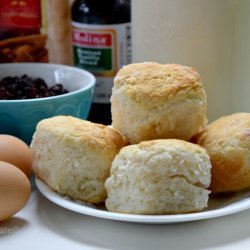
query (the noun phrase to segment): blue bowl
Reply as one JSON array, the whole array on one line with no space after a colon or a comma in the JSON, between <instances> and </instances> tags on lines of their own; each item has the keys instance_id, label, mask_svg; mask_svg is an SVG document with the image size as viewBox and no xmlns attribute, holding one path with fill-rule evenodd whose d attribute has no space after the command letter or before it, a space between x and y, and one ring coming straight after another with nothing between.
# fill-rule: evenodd
<instances>
[{"instance_id":1,"label":"blue bowl","mask_svg":"<svg viewBox=\"0 0 250 250\"><path fill-rule=\"evenodd\" d=\"M95 77L90 73L81 69L69 66L43 63L12 63L8 64L0 64L0 79L9 76L21 76L25 74L31 77L39 77L45 80L45 81L49 87L57 83L61 83L70 93L52 97L21 100L0 100L0 134L8 134L13 135L23 140L29 145L38 122L43 119L58 115L69 115L83 119L86 119L88 115L93 95L95 82Z\"/></svg>"}]
</instances>

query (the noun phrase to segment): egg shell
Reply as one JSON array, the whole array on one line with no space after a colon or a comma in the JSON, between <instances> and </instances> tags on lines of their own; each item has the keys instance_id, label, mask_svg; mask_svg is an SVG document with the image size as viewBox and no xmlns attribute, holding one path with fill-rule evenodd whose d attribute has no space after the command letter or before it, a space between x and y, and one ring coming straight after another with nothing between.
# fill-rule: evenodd
<instances>
[{"instance_id":1,"label":"egg shell","mask_svg":"<svg viewBox=\"0 0 250 250\"><path fill-rule=\"evenodd\" d=\"M20 139L10 135L0 134L0 161L8 162L9 163L17 167L25 173L27 177L30 177L32 173L32 154L30 149L28 145L26 144L21 140Z\"/></svg>"},{"instance_id":2,"label":"egg shell","mask_svg":"<svg viewBox=\"0 0 250 250\"><path fill-rule=\"evenodd\" d=\"M27 202L30 196L31 190L30 182L25 174L21 170L14 166L8 163L0 161L0 221L6 220L23 208Z\"/></svg>"}]
</instances>

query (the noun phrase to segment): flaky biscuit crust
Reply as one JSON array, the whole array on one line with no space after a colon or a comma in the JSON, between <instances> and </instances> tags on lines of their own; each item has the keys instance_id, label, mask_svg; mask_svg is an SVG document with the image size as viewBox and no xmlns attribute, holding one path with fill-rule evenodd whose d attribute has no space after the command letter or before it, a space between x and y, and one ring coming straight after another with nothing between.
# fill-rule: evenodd
<instances>
[{"instance_id":1,"label":"flaky biscuit crust","mask_svg":"<svg viewBox=\"0 0 250 250\"><path fill-rule=\"evenodd\" d=\"M63 139L68 141L77 139L78 144L88 144L92 148L98 150L97 148L106 149L108 153L110 149L112 151L116 151L124 145L124 141L120 133L114 129L110 127L100 124L93 123L88 121L76 118L69 116L55 116L55 117L47 119L42 120L38 125L36 130L41 130L60 135Z\"/></svg>"},{"instance_id":2,"label":"flaky biscuit crust","mask_svg":"<svg viewBox=\"0 0 250 250\"><path fill-rule=\"evenodd\" d=\"M119 72L115 79L114 84L115 88L124 88L124 94L139 104L142 102L143 105L149 105L150 108L154 100L158 102L162 101L166 101L178 95L184 95L188 94L189 96L196 95L196 91L202 90L202 86L200 77L198 73L194 68L180 65L178 64L161 64L153 62L148 62L144 63L137 63L128 65L122 68ZM151 101L146 103L145 98ZM187 91L188 89L188 93L184 93Z\"/></svg>"}]
</instances>

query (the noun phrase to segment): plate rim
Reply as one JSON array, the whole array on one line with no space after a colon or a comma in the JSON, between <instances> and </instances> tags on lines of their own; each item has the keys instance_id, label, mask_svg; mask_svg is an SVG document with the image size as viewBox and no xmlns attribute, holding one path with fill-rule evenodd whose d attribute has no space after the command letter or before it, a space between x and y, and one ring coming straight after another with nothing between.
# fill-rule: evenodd
<instances>
[{"instance_id":1,"label":"plate rim","mask_svg":"<svg viewBox=\"0 0 250 250\"><path fill-rule=\"evenodd\" d=\"M37 177L35 177L36 186L42 195L52 202L62 207L72 211L94 217L105 219L120 221L137 223L156 224L166 224L188 222L210 219L224 216L237 213L246 210L250 208L250 196L248 196L243 200L229 205L229 206L216 209L208 211L204 211L192 213L171 215L144 215L128 214L118 213L107 211L85 206L81 204L76 201L68 199L62 196L54 191L42 180Z\"/></svg>"}]
</instances>

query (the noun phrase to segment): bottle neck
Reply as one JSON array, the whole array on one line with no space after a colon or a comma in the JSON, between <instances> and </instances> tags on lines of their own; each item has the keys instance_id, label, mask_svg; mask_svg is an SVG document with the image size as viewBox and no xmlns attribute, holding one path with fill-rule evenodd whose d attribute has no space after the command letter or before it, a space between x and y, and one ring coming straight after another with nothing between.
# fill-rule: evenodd
<instances>
[{"instance_id":1,"label":"bottle neck","mask_svg":"<svg viewBox=\"0 0 250 250\"><path fill-rule=\"evenodd\" d=\"M80 0L74 2L72 6L72 20L78 22L82 23L97 24L111 24L126 23L131 21L130 4L130 0L92 0Z\"/></svg>"}]
</instances>

